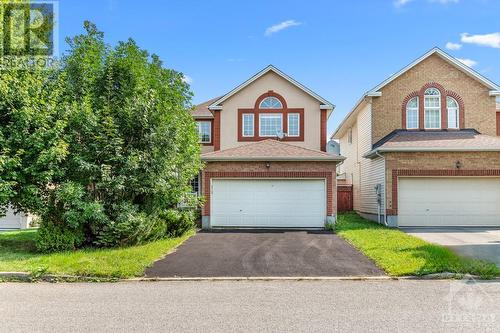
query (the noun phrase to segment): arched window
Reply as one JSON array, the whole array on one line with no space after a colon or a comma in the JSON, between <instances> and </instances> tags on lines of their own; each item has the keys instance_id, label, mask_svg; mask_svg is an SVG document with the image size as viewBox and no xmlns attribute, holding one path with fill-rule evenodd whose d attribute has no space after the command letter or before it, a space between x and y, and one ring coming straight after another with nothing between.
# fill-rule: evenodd
<instances>
[{"instance_id":1,"label":"arched window","mask_svg":"<svg viewBox=\"0 0 500 333\"><path fill-rule=\"evenodd\" d=\"M430 88L425 91L424 96L424 105L425 129L441 129L441 94L439 90L435 88Z\"/></svg>"},{"instance_id":2,"label":"arched window","mask_svg":"<svg viewBox=\"0 0 500 333\"><path fill-rule=\"evenodd\" d=\"M409 129L418 129L419 127L419 109L418 105L419 103L418 97L414 97L408 101L406 108L406 128Z\"/></svg>"},{"instance_id":3,"label":"arched window","mask_svg":"<svg viewBox=\"0 0 500 333\"><path fill-rule=\"evenodd\" d=\"M264 109L281 109L284 107L283 106L281 102L278 98L274 97L270 96L272 97L267 97L262 100L259 106L259 108Z\"/></svg>"},{"instance_id":4,"label":"arched window","mask_svg":"<svg viewBox=\"0 0 500 333\"><path fill-rule=\"evenodd\" d=\"M447 97L447 104L448 124L448 128L457 129L459 128L459 106L457 102L454 98L450 97Z\"/></svg>"}]
</instances>

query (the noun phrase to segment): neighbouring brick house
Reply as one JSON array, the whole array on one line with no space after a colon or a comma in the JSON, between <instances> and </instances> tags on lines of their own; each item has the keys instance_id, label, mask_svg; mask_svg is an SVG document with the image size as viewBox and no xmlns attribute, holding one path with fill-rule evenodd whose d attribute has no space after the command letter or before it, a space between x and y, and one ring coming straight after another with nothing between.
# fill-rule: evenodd
<instances>
[{"instance_id":1,"label":"neighbouring brick house","mask_svg":"<svg viewBox=\"0 0 500 333\"><path fill-rule=\"evenodd\" d=\"M362 96L360 100L331 137L340 141L341 155L347 158L339 168L340 178L353 185L354 197L354 209L366 217L395 226L500 226L500 109L496 99L500 94L500 87L451 56L436 47Z\"/></svg>"},{"instance_id":2,"label":"neighbouring brick house","mask_svg":"<svg viewBox=\"0 0 500 333\"><path fill-rule=\"evenodd\" d=\"M197 122L205 167L200 176L192 182L194 189L204 196L206 201L202 211L202 228L223 227L323 228L326 222L336 220L336 166L343 158L337 155L326 153L327 134L326 121L333 111L334 105L274 67L269 66L264 69L225 95L198 105L192 113Z\"/></svg>"}]
</instances>

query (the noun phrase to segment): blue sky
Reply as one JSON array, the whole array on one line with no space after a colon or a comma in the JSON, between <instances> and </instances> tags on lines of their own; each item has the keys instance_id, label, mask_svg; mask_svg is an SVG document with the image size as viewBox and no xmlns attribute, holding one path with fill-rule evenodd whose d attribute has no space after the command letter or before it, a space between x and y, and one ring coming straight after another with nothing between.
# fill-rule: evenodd
<instances>
[{"instance_id":1,"label":"blue sky","mask_svg":"<svg viewBox=\"0 0 500 333\"><path fill-rule=\"evenodd\" d=\"M500 84L500 1L490 0L398 0L314 1L272 0L232 1L89 0L83 1L59 0L59 19L60 49L65 50L64 37L81 33L83 20L91 20L104 32L107 42L112 43L132 37L142 47L162 58L166 66L181 71L189 77L194 95L194 104L225 93L269 64L273 64L337 106L328 123L329 134L334 130L364 92L371 88L433 47L438 46L458 58L469 60L474 69Z\"/></svg>"}]
</instances>

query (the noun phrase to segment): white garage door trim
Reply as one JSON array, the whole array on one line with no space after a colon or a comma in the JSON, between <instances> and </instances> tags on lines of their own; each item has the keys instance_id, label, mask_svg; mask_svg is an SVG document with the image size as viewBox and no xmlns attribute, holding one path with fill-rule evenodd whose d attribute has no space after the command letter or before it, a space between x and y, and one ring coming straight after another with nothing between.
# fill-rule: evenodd
<instances>
[{"instance_id":1,"label":"white garage door trim","mask_svg":"<svg viewBox=\"0 0 500 333\"><path fill-rule=\"evenodd\" d=\"M258 178L211 178L210 185L210 227L272 228L324 228L327 212L327 182L325 178L280 178L276 177ZM276 202L281 205L274 206ZM258 194L252 196L253 192ZM276 201L282 199L281 203ZM264 192L268 196L263 196Z\"/></svg>"},{"instance_id":2,"label":"white garage door trim","mask_svg":"<svg viewBox=\"0 0 500 333\"><path fill-rule=\"evenodd\" d=\"M500 177L475 177L456 176L452 177L398 177L398 226L431 226L435 227L456 226L500 226Z\"/></svg>"}]
</instances>

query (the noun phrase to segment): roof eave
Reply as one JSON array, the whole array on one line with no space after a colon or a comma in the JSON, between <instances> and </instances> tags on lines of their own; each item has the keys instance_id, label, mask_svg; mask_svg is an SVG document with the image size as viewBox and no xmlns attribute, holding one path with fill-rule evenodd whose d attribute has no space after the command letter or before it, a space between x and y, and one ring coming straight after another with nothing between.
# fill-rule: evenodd
<instances>
[{"instance_id":1,"label":"roof eave","mask_svg":"<svg viewBox=\"0 0 500 333\"><path fill-rule=\"evenodd\" d=\"M489 92L489 95L492 96L500 96L500 90L493 90Z\"/></svg>"},{"instance_id":2,"label":"roof eave","mask_svg":"<svg viewBox=\"0 0 500 333\"><path fill-rule=\"evenodd\" d=\"M416 148L410 147L408 148L377 148L370 151L363 155L364 158L368 158L372 159L379 154L383 153L398 152L473 152L477 151L484 152L500 152L500 148L492 148L470 147L452 148L436 147L432 147Z\"/></svg>"},{"instance_id":3,"label":"roof eave","mask_svg":"<svg viewBox=\"0 0 500 333\"><path fill-rule=\"evenodd\" d=\"M332 111L335 106L332 103L315 93L310 89L305 86L272 65L269 65L257 73L247 80L242 83L207 107L211 110L220 110L223 108L220 104L259 78L268 72L272 71L291 83L311 96L326 106L331 106Z\"/></svg>"},{"instance_id":4,"label":"roof eave","mask_svg":"<svg viewBox=\"0 0 500 333\"><path fill-rule=\"evenodd\" d=\"M345 160L345 157L341 156L335 156L313 157L302 157L298 156L294 157L288 157L266 156L257 156L253 157L243 156L219 157L203 156L202 154L201 159L204 161L210 162L225 161L270 161L268 162L275 161L309 161L338 162Z\"/></svg>"},{"instance_id":5,"label":"roof eave","mask_svg":"<svg viewBox=\"0 0 500 333\"><path fill-rule=\"evenodd\" d=\"M331 136L330 139L340 139L339 133L340 133L343 128L343 127L354 113L355 113L359 106L364 102L367 96L366 92L358 101L355 105L354 107L349 113L342 121L340 124Z\"/></svg>"},{"instance_id":6,"label":"roof eave","mask_svg":"<svg viewBox=\"0 0 500 333\"><path fill-rule=\"evenodd\" d=\"M329 104L321 104L320 107L321 110L332 110L332 112L335 108L335 105Z\"/></svg>"},{"instance_id":7,"label":"roof eave","mask_svg":"<svg viewBox=\"0 0 500 333\"><path fill-rule=\"evenodd\" d=\"M391 76L369 91L366 95L377 94L381 94L380 90L385 86L418 64L432 55L437 54L465 72L475 78L494 91L500 91L500 86L499 86L484 76L462 63L452 56L437 47L435 47L396 73Z\"/></svg>"}]
</instances>

